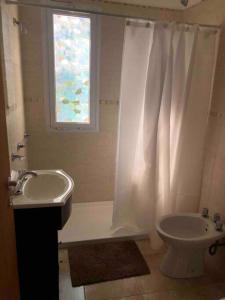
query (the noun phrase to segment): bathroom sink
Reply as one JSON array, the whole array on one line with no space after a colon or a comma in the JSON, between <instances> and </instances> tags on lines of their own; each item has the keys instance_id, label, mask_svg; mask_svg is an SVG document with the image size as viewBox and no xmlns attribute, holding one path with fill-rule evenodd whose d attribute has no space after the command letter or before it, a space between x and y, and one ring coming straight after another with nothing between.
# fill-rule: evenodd
<instances>
[{"instance_id":1,"label":"bathroom sink","mask_svg":"<svg viewBox=\"0 0 225 300\"><path fill-rule=\"evenodd\" d=\"M18 265L20 283L21 299L32 299L34 291L39 291L39 294L51 296L47 299L59 299L59 280L58 257L58 235L57 231L62 229L68 220L71 214L72 204L72 193L74 185L73 181L70 176L66 174L63 170L40 170L36 171L28 171L21 177L21 181L17 180L20 183L19 188L11 198L14 211ZM42 274L41 278L39 274Z\"/></svg>"},{"instance_id":2,"label":"bathroom sink","mask_svg":"<svg viewBox=\"0 0 225 300\"><path fill-rule=\"evenodd\" d=\"M12 204L15 209L36 208L47 207L64 206L67 200L71 198L72 193L74 185L73 181L69 175L62 170L38 170L34 171L38 176L33 176L27 175L24 183L21 190L22 193L19 195L13 195L11 201L12 199Z\"/></svg>"}]
</instances>

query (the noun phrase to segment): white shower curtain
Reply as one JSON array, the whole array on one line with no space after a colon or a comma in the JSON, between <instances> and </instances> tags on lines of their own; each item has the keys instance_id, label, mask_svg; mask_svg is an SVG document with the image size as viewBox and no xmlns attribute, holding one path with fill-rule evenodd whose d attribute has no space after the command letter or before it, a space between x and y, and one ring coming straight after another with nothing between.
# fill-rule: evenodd
<instances>
[{"instance_id":1,"label":"white shower curtain","mask_svg":"<svg viewBox=\"0 0 225 300\"><path fill-rule=\"evenodd\" d=\"M155 23L148 28L139 23L126 26L122 70L119 122L116 170L116 180L113 219L113 229L128 228L148 231L154 247L157 247L158 241L155 232L155 223L159 217L165 214L175 212L194 212L198 210L201 186L204 144L207 122L209 114L217 48L218 32L213 29L182 25Z\"/></svg>"}]
</instances>

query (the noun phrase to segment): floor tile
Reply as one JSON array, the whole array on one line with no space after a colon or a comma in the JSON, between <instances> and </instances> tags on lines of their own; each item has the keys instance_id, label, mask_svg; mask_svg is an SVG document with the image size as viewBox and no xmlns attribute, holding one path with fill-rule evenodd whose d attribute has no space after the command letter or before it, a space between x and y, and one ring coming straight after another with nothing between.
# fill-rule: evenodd
<instances>
[{"instance_id":1,"label":"floor tile","mask_svg":"<svg viewBox=\"0 0 225 300\"><path fill-rule=\"evenodd\" d=\"M147 263L150 270L159 270L160 265L162 261L163 257L164 254L159 253L159 254L144 255L146 256L144 257L146 262Z\"/></svg>"},{"instance_id":2,"label":"floor tile","mask_svg":"<svg viewBox=\"0 0 225 300\"><path fill-rule=\"evenodd\" d=\"M195 278L187 279L188 281L188 285L193 288L198 287L207 286L214 283L215 281L213 276L210 275L212 274L206 274L200 277Z\"/></svg>"},{"instance_id":3,"label":"floor tile","mask_svg":"<svg viewBox=\"0 0 225 300\"><path fill-rule=\"evenodd\" d=\"M143 299L146 300L173 300L173 292L171 291L167 291L165 292L154 293L148 294L143 295Z\"/></svg>"},{"instance_id":4,"label":"floor tile","mask_svg":"<svg viewBox=\"0 0 225 300\"><path fill-rule=\"evenodd\" d=\"M118 298L118 299L122 298L136 295L140 294L138 289L137 286L136 278L127 278L129 279L125 279L119 280L106 282L98 284L88 285L90 286L85 286L85 292L86 300L106 300Z\"/></svg>"},{"instance_id":5,"label":"floor tile","mask_svg":"<svg viewBox=\"0 0 225 300\"><path fill-rule=\"evenodd\" d=\"M68 252L64 249L59 251L60 271L60 300L142 300L218 300L225 297L225 276L223 276L223 272L220 272L212 268L206 268L206 273L203 277L188 279L174 279L166 277L160 272L159 267L164 253L153 253L149 246L149 241L139 241L138 246L151 270L151 274L147 275L124 279L96 284L78 288L72 288L71 283L68 256Z\"/></svg>"},{"instance_id":6,"label":"floor tile","mask_svg":"<svg viewBox=\"0 0 225 300\"><path fill-rule=\"evenodd\" d=\"M205 295L199 292L198 290L190 288L188 289L184 288L186 289L176 290L171 292L169 300L208 300Z\"/></svg>"},{"instance_id":7,"label":"floor tile","mask_svg":"<svg viewBox=\"0 0 225 300\"><path fill-rule=\"evenodd\" d=\"M144 255L149 255L155 252L154 251L154 250L151 249L151 245L149 240L145 239L146 240L137 240L136 243L139 249L142 254L142 255L146 256Z\"/></svg>"},{"instance_id":8,"label":"floor tile","mask_svg":"<svg viewBox=\"0 0 225 300\"><path fill-rule=\"evenodd\" d=\"M68 253L66 249L63 249L59 251L59 267L61 272L68 272L68 273L70 272L69 268Z\"/></svg>"},{"instance_id":9,"label":"floor tile","mask_svg":"<svg viewBox=\"0 0 225 300\"><path fill-rule=\"evenodd\" d=\"M203 295L207 300L217 300L223 298L225 298L225 284L218 283L220 284L214 284L203 287L202 286L199 290L199 294Z\"/></svg>"},{"instance_id":10,"label":"floor tile","mask_svg":"<svg viewBox=\"0 0 225 300\"><path fill-rule=\"evenodd\" d=\"M150 275L148 275L137 277L137 283L139 291L142 294L146 294L156 292L161 292L178 289L182 289L186 287L188 287L188 282L186 279L182 279L176 280L178 279L172 279L165 276L158 270L153 269Z\"/></svg>"},{"instance_id":11,"label":"floor tile","mask_svg":"<svg viewBox=\"0 0 225 300\"><path fill-rule=\"evenodd\" d=\"M144 257L147 256L154 254L164 253L165 251L165 247L160 248L162 249L156 250L152 249L151 246L150 241L149 239L145 239L143 240L137 240L136 243L140 251Z\"/></svg>"},{"instance_id":12,"label":"floor tile","mask_svg":"<svg viewBox=\"0 0 225 300\"><path fill-rule=\"evenodd\" d=\"M136 295L138 296L124 297L126 298L116 299L117 300L144 300L144 297L141 295ZM109 299L112 300L116 300L114 299Z\"/></svg>"},{"instance_id":13,"label":"floor tile","mask_svg":"<svg viewBox=\"0 0 225 300\"><path fill-rule=\"evenodd\" d=\"M85 300L84 289L83 287L73 288L71 282L70 274L69 269L68 255L67 250L63 250L65 249L59 251L59 288L60 300Z\"/></svg>"}]
</instances>

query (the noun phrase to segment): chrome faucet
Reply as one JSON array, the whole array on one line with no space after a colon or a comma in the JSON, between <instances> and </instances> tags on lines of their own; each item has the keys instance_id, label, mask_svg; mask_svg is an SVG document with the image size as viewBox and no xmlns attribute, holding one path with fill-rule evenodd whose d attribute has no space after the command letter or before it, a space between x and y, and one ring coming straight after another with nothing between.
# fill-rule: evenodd
<instances>
[{"instance_id":1,"label":"chrome faucet","mask_svg":"<svg viewBox=\"0 0 225 300\"><path fill-rule=\"evenodd\" d=\"M25 158L25 156L13 153L11 155L11 159L12 161L19 160L24 160Z\"/></svg>"},{"instance_id":2,"label":"chrome faucet","mask_svg":"<svg viewBox=\"0 0 225 300\"><path fill-rule=\"evenodd\" d=\"M12 187L12 192L14 195L18 195L22 194L22 190L23 184L27 179L26 175L27 176L29 175L33 176L37 176L38 175L37 172L33 171L21 170L17 172L18 174L17 178L14 180L9 179L8 184L9 187Z\"/></svg>"},{"instance_id":3,"label":"chrome faucet","mask_svg":"<svg viewBox=\"0 0 225 300\"><path fill-rule=\"evenodd\" d=\"M18 171L18 181L21 180L23 180L24 177L28 175L35 176L39 175L36 173L38 172L33 171L22 170Z\"/></svg>"}]
</instances>

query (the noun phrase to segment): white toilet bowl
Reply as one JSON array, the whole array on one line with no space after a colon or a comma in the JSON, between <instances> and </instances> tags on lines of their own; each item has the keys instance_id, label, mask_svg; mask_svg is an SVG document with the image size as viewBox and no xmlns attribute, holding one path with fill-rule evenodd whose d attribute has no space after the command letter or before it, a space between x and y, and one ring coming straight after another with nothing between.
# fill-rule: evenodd
<instances>
[{"instance_id":1,"label":"white toilet bowl","mask_svg":"<svg viewBox=\"0 0 225 300\"><path fill-rule=\"evenodd\" d=\"M188 278L201 276L204 272L204 256L206 251L211 244L225 236L225 231L216 231L214 222L208 218L204 218L199 214L190 214L173 214L162 217L159 221L156 226L158 234L169 247L161 264L161 271L166 275L175 278Z\"/></svg>"}]
</instances>

